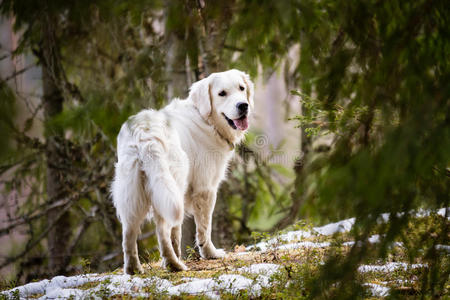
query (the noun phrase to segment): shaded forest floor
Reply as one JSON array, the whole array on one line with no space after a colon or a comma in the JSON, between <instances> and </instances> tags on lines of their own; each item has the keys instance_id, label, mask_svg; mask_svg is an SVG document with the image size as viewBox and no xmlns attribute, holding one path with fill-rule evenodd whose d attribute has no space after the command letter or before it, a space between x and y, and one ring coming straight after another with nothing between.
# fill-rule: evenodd
<instances>
[{"instance_id":1,"label":"shaded forest floor","mask_svg":"<svg viewBox=\"0 0 450 300\"><path fill-rule=\"evenodd\" d=\"M275 235L261 234L255 238L255 244L248 246L236 246L224 259L214 260L202 260L193 253L185 261L190 270L176 273L168 272L160 267L160 261L143 264L146 273L135 276L124 275L121 269L102 274L85 274L69 277L59 276L52 279L27 284L1 293L0 298L8 299L17 298L85 298L96 296L103 298L149 298L160 299L164 298L189 299L195 298L230 299L248 299L259 298L266 299L293 298L302 299L311 295L311 284L329 254L346 254L355 244L349 231L353 226L355 219L349 219L319 227L315 227L302 223L297 224L286 230ZM392 294L415 298L420 294L420 277L428 265L421 261L411 261L401 241L392 243L387 259L381 260L375 259L359 266L354 281L362 287L361 296L369 298L382 298ZM448 220L445 216L445 208L436 214L420 216L411 223L415 234L421 231L427 231L437 218ZM380 242L380 236L375 233L368 239L369 249ZM450 245L439 245L438 251L443 251L449 257ZM449 290L450 286L447 281L444 296Z\"/></svg>"}]
</instances>

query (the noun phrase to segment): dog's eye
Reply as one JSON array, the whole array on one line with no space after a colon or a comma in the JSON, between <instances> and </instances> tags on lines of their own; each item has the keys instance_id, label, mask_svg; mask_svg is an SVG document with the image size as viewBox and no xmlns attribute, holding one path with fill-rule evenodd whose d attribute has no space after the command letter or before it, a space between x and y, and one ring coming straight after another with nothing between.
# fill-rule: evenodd
<instances>
[{"instance_id":1,"label":"dog's eye","mask_svg":"<svg viewBox=\"0 0 450 300\"><path fill-rule=\"evenodd\" d=\"M221 91L218 95L222 97L226 96L227 93L225 91Z\"/></svg>"},{"instance_id":2,"label":"dog's eye","mask_svg":"<svg viewBox=\"0 0 450 300\"><path fill-rule=\"evenodd\" d=\"M243 86L239 86L240 90L243 91L244 91L245 88Z\"/></svg>"}]
</instances>

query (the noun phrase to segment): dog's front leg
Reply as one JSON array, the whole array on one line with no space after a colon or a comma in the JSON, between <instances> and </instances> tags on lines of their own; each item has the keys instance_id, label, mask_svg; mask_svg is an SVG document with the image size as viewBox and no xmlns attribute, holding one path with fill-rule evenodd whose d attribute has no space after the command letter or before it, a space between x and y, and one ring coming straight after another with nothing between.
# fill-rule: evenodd
<instances>
[{"instance_id":1,"label":"dog's front leg","mask_svg":"<svg viewBox=\"0 0 450 300\"><path fill-rule=\"evenodd\" d=\"M216 198L216 192L212 191L204 191L200 192L194 192L192 196L193 200L194 212L194 217L196 225L196 239L198 247L199 247L201 256L208 259L221 258L225 256L225 251L221 249L216 249L211 240L211 230L212 216L215 204Z\"/></svg>"}]
</instances>

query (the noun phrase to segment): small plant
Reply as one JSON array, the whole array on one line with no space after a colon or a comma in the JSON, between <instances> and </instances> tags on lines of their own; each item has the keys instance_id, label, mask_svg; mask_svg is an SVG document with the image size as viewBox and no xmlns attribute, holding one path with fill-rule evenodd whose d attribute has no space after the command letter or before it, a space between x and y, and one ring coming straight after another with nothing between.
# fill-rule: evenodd
<instances>
[{"instance_id":1,"label":"small plant","mask_svg":"<svg viewBox=\"0 0 450 300\"><path fill-rule=\"evenodd\" d=\"M89 259L85 258L81 258L80 263L81 266L84 273L90 273L91 269L91 263Z\"/></svg>"},{"instance_id":2,"label":"small plant","mask_svg":"<svg viewBox=\"0 0 450 300\"><path fill-rule=\"evenodd\" d=\"M11 289L17 286L18 284L16 279L6 280L8 279L3 279L1 280L0 281L0 291L2 290L6 290Z\"/></svg>"},{"instance_id":3,"label":"small plant","mask_svg":"<svg viewBox=\"0 0 450 300\"><path fill-rule=\"evenodd\" d=\"M260 232L252 231L251 234L251 236L255 245L257 242L258 241L266 241L270 239L270 237L269 233L265 232Z\"/></svg>"},{"instance_id":4,"label":"small plant","mask_svg":"<svg viewBox=\"0 0 450 300\"><path fill-rule=\"evenodd\" d=\"M198 261L200 260L200 256L198 252L193 247L187 246L186 251L186 260L189 261Z\"/></svg>"}]
</instances>

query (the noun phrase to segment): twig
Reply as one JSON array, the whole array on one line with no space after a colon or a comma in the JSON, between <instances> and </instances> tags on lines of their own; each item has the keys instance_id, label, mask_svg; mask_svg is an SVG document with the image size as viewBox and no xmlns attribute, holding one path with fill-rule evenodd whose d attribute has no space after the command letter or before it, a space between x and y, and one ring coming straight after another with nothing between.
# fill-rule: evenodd
<instances>
[{"instance_id":1,"label":"twig","mask_svg":"<svg viewBox=\"0 0 450 300\"><path fill-rule=\"evenodd\" d=\"M78 244L81 239L81 238L91 224L93 220L93 217L98 210L98 206L94 206L90 211L90 215L85 218L84 219L79 227L78 227L76 232L69 246L68 246L65 258L64 266L66 266L70 263L71 255L68 255L72 253L73 253L75 248Z\"/></svg>"},{"instance_id":2,"label":"twig","mask_svg":"<svg viewBox=\"0 0 450 300\"><path fill-rule=\"evenodd\" d=\"M0 57L0 61L7 58L11 56L11 54L7 54L5 55L4 55Z\"/></svg>"},{"instance_id":3,"label":"twig","mask_svg":"<svg viewBox=\"0 0 450 300\"><path fill-rule=\"evenodd\" d=\"M8 221L16 221L15 223L11 224L4 228L0 229L0 236L4 235L9 233L9 231L16 227L20 225L26 224L33 220L37 219L47 214L49 211L59 207L64 206L92 191L86 188L85 189L66 198L53 203L47 207L42 211L33 215L26 216L22 216L18 218ZM43 205L47 206L47 202Z\"/></svg>"},{"instance_id":4,"label":"twig","mask_svg":"<svg viewBox=\"0 0 450 300\"><path fill-rule=\"evenodd\" d=\"M225 44L224 47L224 49L235 51L240 52L244 52L245 49L239 47L228 45Z\"/></svg>"},{"instance_id":5,"label":"twig","mask_svg":"<svg viewBox=\"0 0 450 300\"><path fill-rule=\"evenodd\" d=\"M3 83L8 81L25 72L31 68L35 66L35 64L32 64L20 70L16 71L11 75L7 77L4 79L0 79L0 83Z\"/></svg>"},{"instance_id":6,"label":"twig","mask_svg":"<svg viewBox=\"0 0 450 300\"><path fill-rule=\"evenodd\" d=\"M23 257L25 255L41 241L55 225L64 214L71 206L71 202L68 202L68 203L60 212L50 225L48 225L46 229L33 241L29 240L29 242L26 246L25 249L18 254L14 256L12 256L8 258L0 265L0 269L1 269L10 264L15 262L19 259Z\"/></svg>"}]
</instances>

